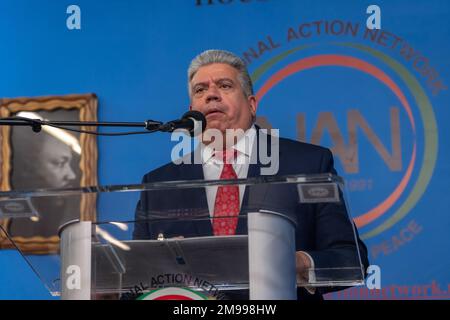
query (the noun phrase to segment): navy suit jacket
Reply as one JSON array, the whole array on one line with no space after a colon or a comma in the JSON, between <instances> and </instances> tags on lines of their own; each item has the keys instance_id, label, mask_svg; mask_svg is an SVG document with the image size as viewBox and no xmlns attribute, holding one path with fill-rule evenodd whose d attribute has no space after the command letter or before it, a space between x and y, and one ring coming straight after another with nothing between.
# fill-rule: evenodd
<instances>
[{"instance_id":1,"label":"navy suit jacket","mask_svg":"<svg viewBox=\"0 0 450 320\"><path fill-rule=\"evenodd\" d=\"M241 215L253 209L267 209L292 215L297 222L296 237L296 251L306 251L313 258L316 268L349 265L355 265L355 242L352 222L348 218L345 204L341 203L309 204L300 204L296 184L280 186L268 186L269 190L258 190L264 193L263 197L252 195L252 189L247 186L241 208ZM171 215L171 211L176 216L184 213L188 216L198 216L209 217L206 193L203 189L168 190L152 192L150 198L148 192L142 192L136 211L136 220L142 220L136 223L133 235L134 239L156 239L158 233L163 232L165 238L183 235L184 237L212 235L212 227L209 219L188 222L167 224L149 223L145 221L149 214ZM279 138L279 170L277 176L287 175L329 173L336 174L331 151L323 147L283 138ZM152 183L162 181L193 180L204 180L202 164L183 164L177 165L169 163L145 175L142 183ZM298 288L298 299L322 299L322 294L330 291L339 290L344 288L318 288L315 294L311 294L302 288ZM357 235L361 259L365 271L368 266L367 248ZM248 177L259 177L262 165L258 162L249 166ZM239 220L236 234L246 234L246 220ZM255 143L263 136L259 131Z\"/></svg>"}]
</instances>

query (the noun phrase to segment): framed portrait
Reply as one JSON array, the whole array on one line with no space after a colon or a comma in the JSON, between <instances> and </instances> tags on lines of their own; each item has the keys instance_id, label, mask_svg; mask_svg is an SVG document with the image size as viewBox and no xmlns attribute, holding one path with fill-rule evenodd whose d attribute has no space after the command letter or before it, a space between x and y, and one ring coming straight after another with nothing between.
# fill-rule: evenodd
<instances>
[{"instance_id":1,"label":"framed portrait","mask_svg":"<svg viewBox=\"0 0 450 320\"><path fill-rule=\"evenodd\" d=\"M0 191L13 191L44 189L75 188L97 185L97 163L98 153L95 135L64 130L60 128L43 126L40 132L36 133L28 126L0 126ZM68 196L54 197L36 197L25 199L37 214L30 218L16 219L0 218L0 225L8 234L21 251L31 254L48 254L58 252L59 246L58 228L67 221L78 219L85 221L96 221L96 198L94 194L77 194ZM94 94L0 99L0 114L2 118L17 116L29 118L56 121L97 121L97 98ZM0 248L11 248L11 241L0 234ZM71 127L71 128L96 132L96 127Z\"/></svg>"}]
</instances>

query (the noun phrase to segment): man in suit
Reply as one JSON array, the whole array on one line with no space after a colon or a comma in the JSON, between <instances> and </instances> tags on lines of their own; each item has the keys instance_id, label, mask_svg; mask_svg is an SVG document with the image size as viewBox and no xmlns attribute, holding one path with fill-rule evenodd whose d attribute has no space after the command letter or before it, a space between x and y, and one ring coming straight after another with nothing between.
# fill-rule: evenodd
<instances>
[{"instance_id":1,"label":"man in suit","mask_svg":"<svg viewBox=\"0 0 450 320\"><path fill-rule=\"evenodd\" d=\"M164 230L164 237L207 235L228 235L245 233L245 220L231 219L213 219L225 215L235 216L242 215L258 207L283 212L292 217L297 224L296 235L296 256L297 276L307 282L310 275L307 271L311 268L319 268L355 265L360 258L365 270L368 265L367 250L363 242L354 236L354 226L348 218L344 203L310 204L299 204L298 192L294 185L268 186L269 190L263 190L264 195L252 193L248 186L210 187L203 189L186 189L181 192L175 190L157 191L150 194L143 192L136 211L136 219L141 221L135 225L134 239L154 239ZM188 85L191 102L191 110L202 112L205 116L207 121L206 131L211 130L222 133L225 138L228 129L242 130L242 135L224 146L225 152L219 152L211 146L211 140L203 139L201 145L201 163L182 163L178 165L170 163L155 170L144 176L143 183L150 183L159 181L229 179L253 177L260 177L263 167L256 151L262 141L268 141L268 153L278 152L275 176L302 174L336 173L331 152L325 148L288 139L272 137L261 132L255 123L257 104L250 77L243 61L232 53L220 50L209 50L200 54L192 61L188 71ZM212 217L198 222L163 224L157 224L146 221L150 214L170 214L168 208L177 214L184 212L189 215ZM298 288L298 299L321 299L323 293L331 289L308 289ZM354 256L358 245L360 256ZM231 157L235 160L231 165L228 161Z\"/></svg>"}]
</instances>

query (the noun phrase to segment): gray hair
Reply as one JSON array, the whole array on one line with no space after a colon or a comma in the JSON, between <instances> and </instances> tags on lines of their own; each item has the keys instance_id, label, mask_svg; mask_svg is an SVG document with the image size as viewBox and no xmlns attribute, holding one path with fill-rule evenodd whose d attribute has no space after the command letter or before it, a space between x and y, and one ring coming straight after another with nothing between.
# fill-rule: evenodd
<instances>
[{"instance_id":1,"label":"gray hair","mask_svg":"<svg viewBox=\"0 0 450 320\"><path fill-rule=\"evenodd\" d=\"M220 63L227 64L234 68L238 71L238 79L241 85L243 91L246 97L254 95L252 81L249 74L245 64L243 60L234 54L228 51L222 50L207 50L198 55L192 60L188 69L188 85L189 97L192 98L192 90L191 83L192 79L198 70L202 67L211 64L216 63Z\"/></svg>"}]
</instances>

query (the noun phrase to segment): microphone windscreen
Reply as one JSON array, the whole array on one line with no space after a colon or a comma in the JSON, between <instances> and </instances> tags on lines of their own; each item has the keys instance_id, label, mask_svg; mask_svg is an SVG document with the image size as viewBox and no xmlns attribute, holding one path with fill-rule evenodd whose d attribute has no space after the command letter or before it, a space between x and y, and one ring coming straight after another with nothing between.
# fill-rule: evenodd
<instances>
[{"instance_id":1,"label":"microphone windscreen","mask_svg":"<svg viewBox=\"0 0 450 320\"><path fill-rule=\"evenodd\" d=\"M202 128L201 132L205 132L204 131L206 128L206 119L202 112L196 111L189 111L184 114L183 113L182 119L190 119L194 121L195 122L201 122ZM191 133L192 135L194 130L192 130Z\"/></svg>"}]
</instances>

